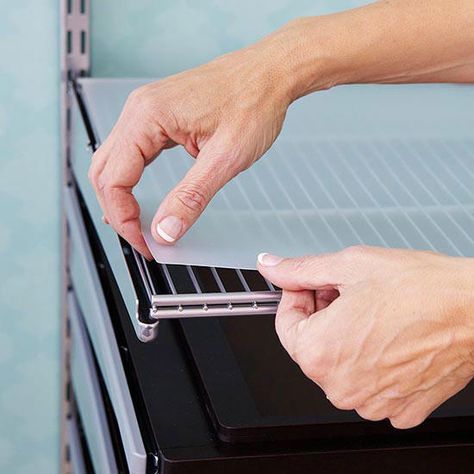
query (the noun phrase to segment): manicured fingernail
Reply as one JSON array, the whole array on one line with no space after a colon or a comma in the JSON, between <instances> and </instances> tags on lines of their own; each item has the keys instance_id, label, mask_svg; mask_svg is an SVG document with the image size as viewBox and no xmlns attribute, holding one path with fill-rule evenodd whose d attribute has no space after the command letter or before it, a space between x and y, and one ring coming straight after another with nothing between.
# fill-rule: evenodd
<instances>
[{"instance_id":1,"label":"manicured fingernail","mask_svg":"<svg viewBox=\"0 0 474 474\"><path fill-rule=\"evenodd\" d=\"M156 229L157 233L166 241L171 243L175 241L180 236L183 227L183 223L181 219L177 217L173 216L168 216L161 221L157 224Z\"/></svg>"},{"instance_id":2,"label":"manicured fingernail","mask_svg":"<svg viewBox=\"0 0 474 474\"><path fill-rule=\"evenodd\" d=\"M101 216L103 217L101 219L103 223L108 225L109 223L109 222L105 216Z\"/></svg>"},{"instance_id":3,"label":"manicured fingernail","mask_svg":"<svg viewBox=\"0 0 474 474\"><path fill-rule=\"evenodd\" d=\"M279 264L283 259L283 258L278 256L272 255L268 253L260 253L257 258L259 263L264 266L275 266Z\"/></svg>"}]
</instances>

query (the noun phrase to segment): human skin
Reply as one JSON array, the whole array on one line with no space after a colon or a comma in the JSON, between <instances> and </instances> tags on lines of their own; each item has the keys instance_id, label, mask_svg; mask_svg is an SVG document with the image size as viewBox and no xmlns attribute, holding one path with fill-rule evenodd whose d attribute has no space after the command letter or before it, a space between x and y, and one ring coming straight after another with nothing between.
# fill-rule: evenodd
<instances>
[{"instance_id":1,"label":"human skin","mask_svg":"<svg viewBox=\"0 0 474 474\"><path fill-rule=\"evenodd\" d=\"M160 243L170 245L183 236L196 220L216 193L230 180L258 160L273 143L282 128L287 109L291 103L307 94L344 84L442 82L474 83L474 2L470 0L384 0L360 8L332 15L297 19L253 45L218 58L209 63L144 86L132 92L112 132L94 155L89 175L104 213L104 218L118 233L147 258L152 258L140 230L140 209L132 193L144 170L163 150L178 145L183 146L196 160L189 172L159 205L152 224L152 235ZM388 258L376 260L387 270L370 279L378 291L364 293L364 305L379 309L378 330L388 338L392 329L391 315L403 308L403 317L423 319L425 300L437 301L440 280L409 271L414 253L398 251L401 260L408 268L397 267L406 278L401 281L407 290L420 287L420 292L411 295L411 305L407 307L400 287L392 296L381 292L392 268ZM317 305L330 304L341 326L349 308L343 304L349 297L338 296L337 288L329 287L327 291L318 290ZM458 310L473 314L472 307L454 305L441 311L449 325ZM284 289L283 309L289 297L306 301L308 294L301 290L299 297L292 288L279 285ZM453 292L446 300L457 301L459 295L456 291L458 279L448 285L444 279L445 292ZM451 276L449 269L457 260L439 257L446 266L445 274ZM453 394L453 388L446 389L447 384L439 384L446 398ZM418 335L409 344L425 344L424 336ZM420 354L418 370L425 371L426 362ZM410 424L405 420L393 423L403 428ZM404 339L397 339L401 352L405 346ZM472 268L472 260L466 259L463 265ZM435 272L442 263L427 267ZM421 289L419 277L427 277ZM343 266L343 261L338 259L334 264ZM359 407L360 414L371 415ZM376 254L368 253L368 258L376 258ZM376 346L376 339L367 337ZM308 339L308 352L312 350ZM279 265L271 271L278 272Z\"/></svg>"},{"instance_id":2,"label":"human skin","mask_svg":"<svg viewBox=\"0 0 474 474\"><path fill-rule=\"evenodd\" d=\"M421 423L438 406L466 386L474 376L474 260L467 258L458 258L427 252L369 247L351 247L339 253L290 259L264 254L259 255L258 268L262 275L284 289L276 318L276 329L281 343L306 375L321 387L335 407L346 410L355 409L361 417L371 420L389 419L395 428L411 428Z\"/></svg>"}]
</instances>

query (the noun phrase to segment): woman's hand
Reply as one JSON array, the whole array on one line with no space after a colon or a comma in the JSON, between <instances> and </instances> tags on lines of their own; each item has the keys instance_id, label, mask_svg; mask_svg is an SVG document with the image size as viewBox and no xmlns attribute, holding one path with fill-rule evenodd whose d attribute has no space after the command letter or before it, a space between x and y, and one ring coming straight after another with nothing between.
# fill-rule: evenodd
<instances>
[{"instance_id":1,"label":"woman's hand","mask_svg":"<svg viewBox=\"0 0 474 474\"><path fill-rule=\"evenodd\" d=\"M364 247L353 247L338 253L297 259L284 259L266 254L259 255L259 271L284 291L276 319L276 329L282 344L306 375L321 387L335 406L342 409L354 409L364 418L371 420L389 419L395 428L409 428L418 425L441 404L466 386L474 376L474 259L456 258L425 252Z\"/></svg>"},{"instance_id":2,"label":"woman's hand","mask_svg":"<svg viewBox=\"0 0 474 474\"><path fill-rule=\"evenodd\" d=\"M164 149L181 144L196 160L194 165L183 179L162 202L153 220L152 234L160 243L172 243L183 235L200 215L218 190L236 175L250 166L270 147L279 134L291 97L287 60L282 56L281 39L278 33L253 46L219 58L210 63L142 87L131 94L118 121L107 139L94 155L90 173L90 177L103 210L105 218L115 230L146 256L150 256L140 230L138 202L133 197L132 190L139 180L146 166Z\"/></svg>"}]
</instances>

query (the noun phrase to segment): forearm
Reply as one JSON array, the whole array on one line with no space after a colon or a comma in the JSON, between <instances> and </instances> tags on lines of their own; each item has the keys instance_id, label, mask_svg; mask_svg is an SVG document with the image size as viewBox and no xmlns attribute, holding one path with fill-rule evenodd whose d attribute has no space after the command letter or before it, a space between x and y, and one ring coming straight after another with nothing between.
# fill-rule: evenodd
<instances>
[{"instance_id":1,"label":"forearm","mask_svg":"<svg viewBox=\"0 0 474 474\"><path fill-rule=\"evenodd\" d=\"M474 82L474 0L383 0L363 7L327 16L302 18L291 22L262 43L269 42L278 43L283 53L280 71L289 75L290 96L294 99L315 91L342 84L365 83L467 82Z\"/></svg>"}]
</instances>

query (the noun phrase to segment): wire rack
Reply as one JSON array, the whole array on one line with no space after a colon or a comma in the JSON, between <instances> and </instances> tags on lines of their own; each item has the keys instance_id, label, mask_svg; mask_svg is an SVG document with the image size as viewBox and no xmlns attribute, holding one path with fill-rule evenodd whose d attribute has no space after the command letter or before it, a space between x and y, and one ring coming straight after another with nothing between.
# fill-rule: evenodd
<instances>
[{"instance_id":1,"label":"wire rack","mask_svg":"<svg viewBox=\"0 0 474 474\"><path fill-rule=\"evenodd\" d=\"M262 277L257 271L223 268L160 264L146 261L142 256L134 252L135 259L148 296L150 301L150 318L156 320L189 317L233 316L275 314L281 295L281 290L270 282ZM168 293L163 291L164 285Z\"/></svg>"}]
</instances>

